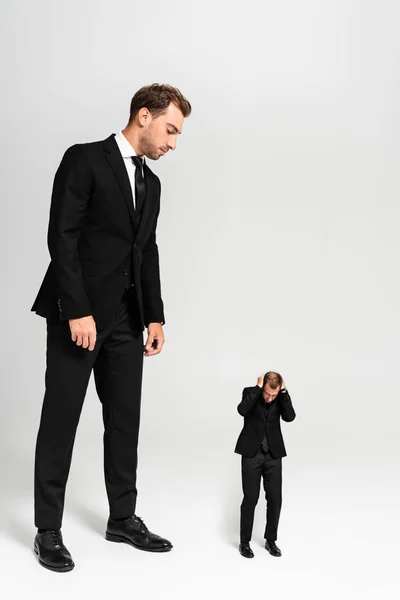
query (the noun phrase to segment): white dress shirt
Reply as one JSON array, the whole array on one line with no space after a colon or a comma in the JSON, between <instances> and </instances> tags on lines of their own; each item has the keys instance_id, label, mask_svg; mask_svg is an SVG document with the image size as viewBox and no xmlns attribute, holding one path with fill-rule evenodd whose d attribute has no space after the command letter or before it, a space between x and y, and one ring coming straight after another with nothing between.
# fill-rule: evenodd
<instances>
[{"instance_id":1,"label":"white dress shirt","mask_svg":"<svg viewBox=\"0 0 400 600\"><path fill-rule=\"evenodd\" d=\"M137 156L135 151L122 132L121 130L115 135L115 139L120 151L124 161L127 171L131 186L132 191L133 203L135 209L136 209L135 186L135 174L136 168L132 160L132 156ZM143 159L141 156L140 158L143 165Z\"/></svg>"}]
</instances>

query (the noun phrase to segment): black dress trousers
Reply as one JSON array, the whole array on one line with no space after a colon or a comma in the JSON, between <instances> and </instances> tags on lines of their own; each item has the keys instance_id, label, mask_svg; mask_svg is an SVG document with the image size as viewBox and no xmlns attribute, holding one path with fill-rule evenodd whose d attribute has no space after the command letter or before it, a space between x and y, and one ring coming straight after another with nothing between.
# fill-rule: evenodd
<instances>
[{"instance_id":1,"label":"black dress trousers","mask_svg":"<svg viewBox=\"0 0 400 600\"><path fill-rule=\"evenodd\" d=\"M244 498L241 505L240 524L240 539L242 543L247 543L251 541L253 526L255 508L259 498L261 477L263 480L265 496L267 502L266 519L266 526L264 534L264 538L269 540L276 541L282 501L282 458L277 459L273 458L270 452L264 453L261 448L254 457L246 457L242 456L242 482Z\"/></svg>"},{"instance_id":2,"label":"black dress trousers","mask_svg":"<svg viewBox=\"0 0 400 600\"><path fill-rule=\"evenodd\" d=\"M134 514L137 494L136 484L137 452L140 412L143 359L143 338L134 289L126 291L112 322L102 330L98 331L95 349L91 351L79 347L72 341L68 322L47 321L47 364L45 382L46 388L36 446L35 465L35 527L46 529L61 529L65 493L75 436L90 376L93 368L97 393L102 404L104 427L104 464L105 480L111 516L116 519Z\"/></svg>"}]
</instances>

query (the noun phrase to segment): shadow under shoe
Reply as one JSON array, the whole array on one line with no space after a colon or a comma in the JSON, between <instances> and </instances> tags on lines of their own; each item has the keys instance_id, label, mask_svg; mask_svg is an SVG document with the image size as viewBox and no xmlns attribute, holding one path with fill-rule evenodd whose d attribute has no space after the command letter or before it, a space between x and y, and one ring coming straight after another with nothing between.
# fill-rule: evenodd
<instances>
[{"instance_id":1,"label":"shadow under shoe","mask_svg":"<svg viewBox=\"0 0 400 600\"><path fill-rule=\"evenodd\" d=\"M282 554L281 550L276 545L275 541L267 540L265 542L265 548L272 556L276 557L280 557Z\"/></svg>"},{"instance_id":2,"label":"shadow under shoe","mask_svg":"<svg viewBox=\"0 0 400 600\"><path fill-rule=\"evenodd\" d=\"M75 565L69 552L63 542L62 535L60 530L49 530L42 533L37 533L34 542L34 552L37 557L40 564L47 569L57 572L67 572L72 570Z\"/></svg>"},{"instance_id":3,"label":"shadow under shoe","mask_svg":"<svg viewBox=\"0 0 400 600\"><path fill-rule=\"evenodd\" d=\"M251 548L249 543L240 543L239 547L239 551L242 556L246 558L254 558L254 554Z\"/></svg>"},{"instance_id":4,"label":"shadow under shoe","mask_svg":"<svg viewBox=\"0 0 400 600\"><path fill-rule=\"evenodd\" d=\"M170 541L155 534L150 532L140 517L134 515L123 520L115 520L110 517L108 521L105 537L109 541L120 543L126 543L131 545L138 549L151 552L169 552L173 547Z\"/></svg>"}]
</instances>

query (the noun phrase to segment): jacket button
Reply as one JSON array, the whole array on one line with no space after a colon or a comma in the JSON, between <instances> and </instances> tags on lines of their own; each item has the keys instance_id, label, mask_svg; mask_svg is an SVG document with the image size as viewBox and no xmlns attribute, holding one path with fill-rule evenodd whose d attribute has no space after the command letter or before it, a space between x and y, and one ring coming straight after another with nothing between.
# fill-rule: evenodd
<instances>
[{"instance_id":1,"label":"jacket button","mask_svg":"<svg viewBox=\"0 0 400 600\"><path fill-rule=\"evenodd\" d=\"M126 276L130 275L129 274L128 270L126 269L123 270L123 275Z\"/></svg>"}]
</instances>

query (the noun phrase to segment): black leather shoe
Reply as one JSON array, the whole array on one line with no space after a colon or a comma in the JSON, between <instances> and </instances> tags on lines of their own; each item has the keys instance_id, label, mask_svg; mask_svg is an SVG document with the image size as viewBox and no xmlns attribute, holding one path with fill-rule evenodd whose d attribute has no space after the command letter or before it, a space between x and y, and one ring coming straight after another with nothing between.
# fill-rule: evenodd
<instances>
[{"instance_id":1,"label":"black leather shoe","mask_svg":"<svg viewBox=\"0 0 400 600\"><path fill-rule=\"evenodd\" d=\"M277 547L275 541L267 540L265 542L265 548L271 555L276 557L280 557L282 554L281 550Z\"/></svg>"},{"instance_id":2,"label":"black leather shoe","mask_svg":"<svg viewBox=\"0 0 400 600\"><path fill-rule=\"evenodd\" d=\"M108 541L129 543L137 549L153 552L166 552L171 550L173 546L169 541L149 531L141 518L135 515L123 520L116 520L109 518L107 526L107 530L105 536Z\"/></svg>"},{"instance_id":3,"label":"black leather shoe","mask_svg":"<svg viewBox=\"0 0 400 600\"><path fill-rule=\"evenodd\" d=\"M34 542L34 552L42 566L56 572L67 572L72 570L75 565L69 552L63 543L62 535L60 530L50 530L42 533L37 533Z\"/></svg>"},{"instance_id":4,"label":"black leather shoe","mask_svg":"<svg viewBox=\"0 0 400 600\"><path fill-rule=\"evenodd\" d=\"M249 543L240 543L239 547L239 551L242 556L246 558L254 558L254 554L251 548Z\"/></svg>"}]
</instances>

